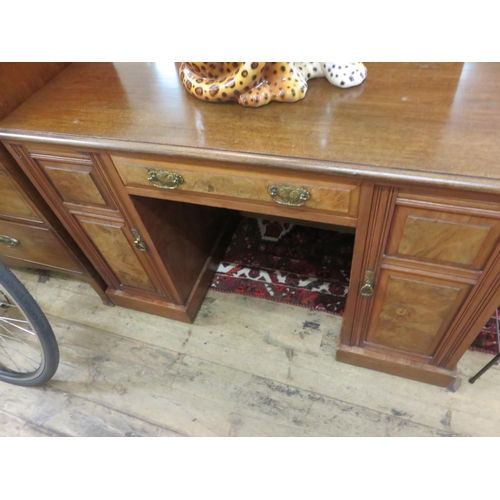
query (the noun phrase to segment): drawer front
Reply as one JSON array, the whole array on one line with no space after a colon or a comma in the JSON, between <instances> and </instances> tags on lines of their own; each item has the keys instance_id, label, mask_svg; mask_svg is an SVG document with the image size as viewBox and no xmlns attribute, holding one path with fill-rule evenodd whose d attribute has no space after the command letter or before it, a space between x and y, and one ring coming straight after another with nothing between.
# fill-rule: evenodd
<instances>
[{"instance_id":1,"label":"drawer front","mask_svg":"<svg viewBox=\"0 0 500 500\"><path fill-rule=\"evenodd\" d=\"M24 219L41 222L41 220L37 214L25 199L17 185L10 175L0 169L0 215L4 215Z\"/></svg>"},{"instance_id":2,"label":"drawer front","mask_svg":"<svg viewBox=\"0 0 500 500\"><path fill-rule=\"evenodd\" d=\"M80 267L71 259L68 252L59 240L52 230L43 227L39 227L5 221L0 219L0 256L5 256L21 260L29 263L40 264L62 270L81 271Z\"/></svg>"},{"instance_id":3,"label":"drawer front","mask_svg":"<svg viewBox=\"0 0 500 500\"><path fill-rule=\"evenodd\" d=\"M496 217L494 213L489 216L482 216L480 211L475 214L471 208L459 207L442 205L436 208L429 209L403 205L396 206L391 232L386 249L386 255L417 261L474 270L482 270L500 240L500 212Z\"/></svg>"},{"instance_id":4,"label":"drawer front","mask_svg":"<svg viewBox=\"0 0 500 500\"><path fill-rule=\"evenodd\" d=\"M147 187L153 190L170 190L203 195L210 197L230 198L235 200L252 201L273 206L290 207L300 207L317 211L332 213L356 219L359 199L359 184L335 180L312 180L304 178L286 177L249 168L248 170L236 169L232 170L214 167L200 167L193 165L142 160L117 156L111 156L113 161L124 184L129 187Z\"/></svg>"}]
</instances>

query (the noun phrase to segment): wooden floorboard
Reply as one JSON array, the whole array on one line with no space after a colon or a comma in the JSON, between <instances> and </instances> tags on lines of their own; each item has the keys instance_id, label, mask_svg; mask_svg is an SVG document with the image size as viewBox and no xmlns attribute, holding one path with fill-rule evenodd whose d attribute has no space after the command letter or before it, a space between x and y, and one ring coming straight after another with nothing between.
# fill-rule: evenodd
<instances>
[{"instance_id":1,"label":"wooden floorboard","mask_svg":"<svg viewBox=\"0 0 500 500\"><path fill-rule=\"evenodd\" d=\"M335 353L342 319L338 317L263 300L209 291L194 324L190 325L118 307L105 307L89 285L58 275L23 270L15 271L47 315L60 345L61 364L54 378L42 388L22 388L0 383L0 436L11 436L279 436L500 436L500 368L494 367L472 386L466 380L492 358L487 354L468 351L459 364L459 373L465 380L456 392L336 362Z\"/></svg>"}]
</instances>

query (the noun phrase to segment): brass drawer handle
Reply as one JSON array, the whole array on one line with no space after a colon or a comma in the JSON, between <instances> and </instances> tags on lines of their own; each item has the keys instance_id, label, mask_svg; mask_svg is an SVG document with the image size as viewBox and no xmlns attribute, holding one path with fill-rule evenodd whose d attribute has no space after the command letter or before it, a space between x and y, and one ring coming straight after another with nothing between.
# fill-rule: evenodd
<instances>
[{"instance_id":1,"label":"brass drawer handle","mask_svg":"<svg viewBox=\"0 0 500 500\"><path fill-rule=\"evenodd\" d=\"M181 175L176 173L163 170L148 170L148 181L156 187L163 189L177 189L180 185L184 183L184 179Z\"/></svg>"},{"instance_id":2,"label":"brass drawer handle","mask_svg":"<svg viewBox=\"0 0 500 500\"><path fill-rule=\"evenodd\" d=\"M131 231L135 239L134 238L134 243L137 248L141 251L144 252L148 249L146 244L139 233L136 229L132 228Z\"/></svg>"},{"instance_id":3,"label":"brass drawer handle","mask_svg":"<svg viewBox=\"0 0 500 500\"><path fill-rule=\"evenodd\" d=\"M278 186L272 185L274 186L269 186L268 191L270 195L277 204L288 206L302 206L310 199L311 195L306 189L298 187L284 185Z\"/></svg>"},{"instance_id":4,"label":"brass drawer handle","mask_svg":"<svg viewBox=\"0 0 500 500\"><path fill-rule=\"evenodd\" d=\"M370 297L373 295L374 291L374 285L375 275L374 271L368 270L366 270L364 276L364 280L363 285L360 290L360 292L361 296L366 297Z\"/></svg>"},{"instance_id":5,"label":"brass drawer handle","mask_svg":"<svg viewBox=\"0 0 500 500\"><path fill-rule=\"evenodd\" d=\"M0 244L4 245L8 247L17 247L20 245L20 241L14 238L10 237L6 235L0 235Z\"/></svg>"}]
</instances>

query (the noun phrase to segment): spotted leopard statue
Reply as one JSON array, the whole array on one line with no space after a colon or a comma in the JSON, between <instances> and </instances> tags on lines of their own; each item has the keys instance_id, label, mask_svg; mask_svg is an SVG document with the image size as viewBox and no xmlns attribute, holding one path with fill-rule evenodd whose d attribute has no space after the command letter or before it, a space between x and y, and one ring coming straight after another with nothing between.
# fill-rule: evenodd
<instances>
[{"instance_id":1,"label":"spotted leopard statue","mask_svg":"<svg viewBox=\"0 0 500 500\"><path fill-rule=\"evenodd\" d=\"M199 99L210 102L236 101L241 105L251 107L257 107L267 104L272 101L285 102L294 102L304 98L308 87L307 80L319 77L326 77L331 84L341 88L347 88L359 85L364 81L367 75L367 69L362 63L306 62L182 62L179 67L179 75L184 86L192 95Z\"/></svg>"}]
</instances>

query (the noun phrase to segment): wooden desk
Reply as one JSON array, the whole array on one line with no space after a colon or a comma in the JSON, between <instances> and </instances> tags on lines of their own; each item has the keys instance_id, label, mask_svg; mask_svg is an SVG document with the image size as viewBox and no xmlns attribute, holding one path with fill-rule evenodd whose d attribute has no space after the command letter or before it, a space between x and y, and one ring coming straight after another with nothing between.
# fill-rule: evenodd
<instances>
[{"instance_id":1,"label":"wooden desk","mask_svg":"<svg viewBox=\"0 0 500 500\"><path fill-rule=\"evenodd\" d=\"M500 64L369 64L369 77L359 88L336 89L323 80L311 80L306 100L293 104L274 103L258 109L245 109L233 104L210 104L193 99L179 84L175 64L77 64L71 65L0 124L0 137L107 283L107 294L115 304L192 322L209 285L235 211L242 211L325 225L355 228L356 234L351 280L337 360L447 387L456 382L456 365L500 301L500 171ZM286 189L294 191L298 206L284 206Z\"/></svg>"}]
</instances>

